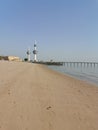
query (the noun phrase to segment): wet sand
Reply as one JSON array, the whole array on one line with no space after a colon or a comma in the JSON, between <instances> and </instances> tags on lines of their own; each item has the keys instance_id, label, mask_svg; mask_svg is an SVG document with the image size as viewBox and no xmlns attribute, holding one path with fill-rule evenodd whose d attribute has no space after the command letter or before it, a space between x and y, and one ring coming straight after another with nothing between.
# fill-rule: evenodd
<instances>
[{"instance_id":1,"label":"wet sand","mask_svg":"<svg viewBox=\"0 0 98 130\"><path fill-rule=\"evenodd\" d=\"M32 64L30 63L16 62L0 61L0 130L98 130L98 87L89 84L64 75L49 69L43 65Z\"/></svg>"}]
</instances>

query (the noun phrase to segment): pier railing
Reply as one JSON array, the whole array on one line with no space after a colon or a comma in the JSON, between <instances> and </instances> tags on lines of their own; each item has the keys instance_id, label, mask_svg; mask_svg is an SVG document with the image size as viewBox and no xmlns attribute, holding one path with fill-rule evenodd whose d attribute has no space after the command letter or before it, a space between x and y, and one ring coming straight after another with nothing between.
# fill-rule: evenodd
<instances>
[{"instance_id":1,"label":"pier railing","mask_svg":"<svg viewBox=\"0 0 98 130\"><path fill-rule=\"evenodd\" d=\"M98 62L62 62L62 65L65 66L76 66L79 67L77 66L86 67L96 67L97 66L98 68Z\"/></svg>"}]
</instances>

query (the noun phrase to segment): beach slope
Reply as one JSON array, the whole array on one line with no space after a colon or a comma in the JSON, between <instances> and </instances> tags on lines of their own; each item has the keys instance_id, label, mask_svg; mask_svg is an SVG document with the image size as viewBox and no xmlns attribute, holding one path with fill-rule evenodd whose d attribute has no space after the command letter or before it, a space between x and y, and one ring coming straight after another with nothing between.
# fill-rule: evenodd
<instances>
[{"instance_id":1,"label":"beach slope","mask_svg":"<svg viewBox=\"0 0 98 130\"><path fill-rule=\"evenodd\" d=\"M47 66L28 63L16 62L0 61L0 130L98 130L98 87L83 82L56 72L49 69L46 67Z\"/></svg>"}]
</instances>

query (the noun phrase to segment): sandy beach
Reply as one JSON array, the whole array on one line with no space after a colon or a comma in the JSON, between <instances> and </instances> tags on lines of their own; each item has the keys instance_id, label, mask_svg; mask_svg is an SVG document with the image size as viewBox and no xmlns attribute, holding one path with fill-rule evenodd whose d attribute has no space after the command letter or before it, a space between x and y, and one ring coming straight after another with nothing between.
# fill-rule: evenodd
<instances>
[{"instance_id":1,"label":"sandy beach","mask_svg":"<svg viewBox=\"0 0 98 130\"><path fill-rule=\"evenodd\" d=\"M46 67L47 66L42 65L32 64L30 63L16 62L0 61L0 130L98 130L98 87L86 83L67 76L51 70Z\"/></svg>"}]
</instances>

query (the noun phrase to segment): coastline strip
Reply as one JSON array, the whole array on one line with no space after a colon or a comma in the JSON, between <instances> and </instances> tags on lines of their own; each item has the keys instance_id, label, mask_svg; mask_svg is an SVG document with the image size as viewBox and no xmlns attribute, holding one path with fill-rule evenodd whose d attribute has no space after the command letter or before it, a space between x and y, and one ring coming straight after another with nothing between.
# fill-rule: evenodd
<instances>
[{"instance_id":1,"label":"coastline strip","mask_svg":"<svg viewBox=\"0 0 98 130\"><path fill-rule=\"evenodd\" d=\"M34 130L32 129L41 130L93 130L97 130L98 128L97 122L98 120L98 87L95 86L75 79L47 68L46 66L42 65L28 63L18 62L0 62L0 129L3 130Z\"/></svg>"}]
</instances>

